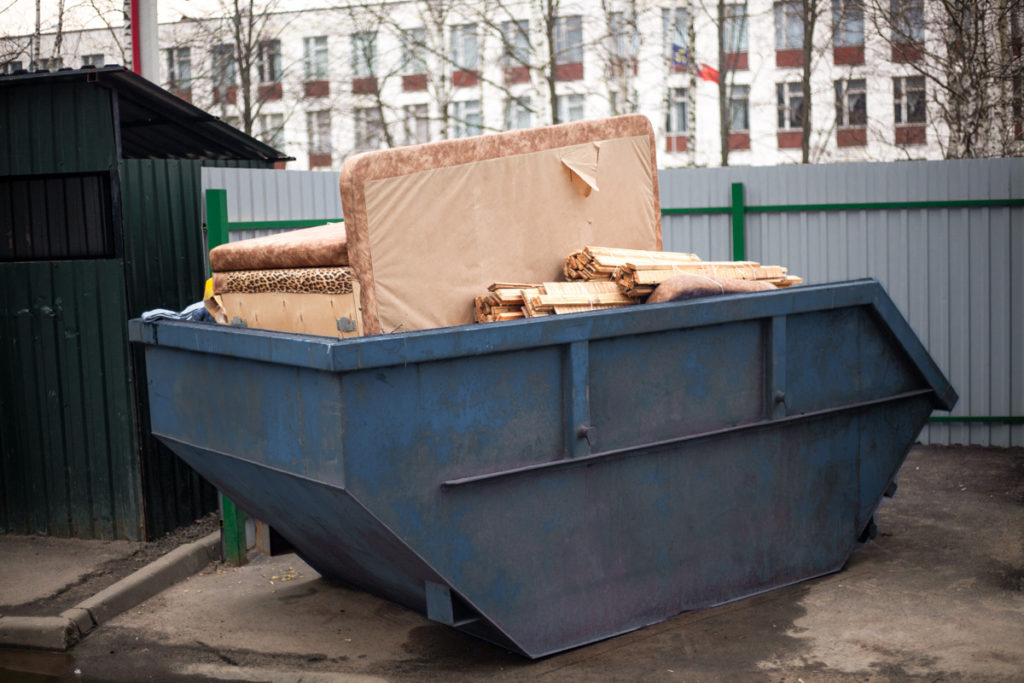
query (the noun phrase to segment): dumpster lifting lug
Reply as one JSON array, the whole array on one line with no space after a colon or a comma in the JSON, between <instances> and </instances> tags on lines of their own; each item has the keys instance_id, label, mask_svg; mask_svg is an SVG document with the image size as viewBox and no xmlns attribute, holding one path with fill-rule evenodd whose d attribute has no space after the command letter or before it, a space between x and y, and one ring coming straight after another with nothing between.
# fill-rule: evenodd
<instances>
[{"instance_id":1,"label":"dumpster lifting lug","mask_svg":"<svg viewBox=\"0 0 1024 683\"><path fill-rule=\"evenodd\" d=\"M588 444L592 447L594 446L594 439L596 439L596 429L592 426L584 424L581 424L577 426L576 432L577 438L586 440Z\"/></svg>"}]
</instances>

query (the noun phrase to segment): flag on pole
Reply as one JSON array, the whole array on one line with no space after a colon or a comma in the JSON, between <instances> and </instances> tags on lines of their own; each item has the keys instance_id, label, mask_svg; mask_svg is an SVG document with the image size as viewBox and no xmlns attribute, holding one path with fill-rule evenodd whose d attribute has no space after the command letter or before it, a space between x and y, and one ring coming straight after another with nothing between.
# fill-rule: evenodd
<instances>
[{"instance_id":1,"label":"flag on pole","mask_svg":"<svg viewBox=\"0 0 1024 683\"><path fill-rule=\"evenodd\" d=\"M688 50L686 47L673 43L672 46L672 62L673 66L678 66L684 68L684 69L688 67L690 55Z\"/></svg>"},{"instance_id":2,"label":"flag on pole","mask_svg":"<svg viewBox=\"0 0 1024 683\"><path fill-rule=\"evenodd\" d=\"M719 84L719 71L706 64L702 63L697 71L697 75L703 80L709 81Z\"/></svg>"}]
</instances>

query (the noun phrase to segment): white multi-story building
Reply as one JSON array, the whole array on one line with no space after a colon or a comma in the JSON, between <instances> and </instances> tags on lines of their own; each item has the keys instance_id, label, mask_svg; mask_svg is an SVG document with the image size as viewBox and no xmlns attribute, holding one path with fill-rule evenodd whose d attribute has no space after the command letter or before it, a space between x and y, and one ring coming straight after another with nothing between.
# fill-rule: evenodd
<instances>
[{"instance_id":1,"label":"white multi-story building","mask_svg":"<svg viewBox=\"0 0 1024 683\"><path fill-rule=\"evenodd\" d=\"M730 166L812 162L940 158L947 154L950 135L943 77L928 72L949 66L940 57L950 54L948 35L931 29L931 0L885 0L883 10L869 0L821 0L714 4L595 0L495 1L480 5L420 0L370 3L293 11L253 11L201 20L184 18L159 25L161 84L295 157L294 168L337 168L352 152L636 111L647 115L655 126L661 167L721 165L725 139ZM122 31L98 29L63 33L60 55L54 53L54 35L43 35L42 67L123 62ZM1017 70L1005 75L1005 108L1009 113L1011 146L996 151L1021 150L1020 3L1013 0L985 0L1007 10L1004 38L997 22L993 49L1007 51ZM5 73L30 64L29 51L7 48ZM820 10L809 47L804 45L805 13L812 4ZM720 112L724 112L729 130L723 137ZM5 41L28 46L30 37ZM810 110L806 146L803 120ZM810 62L805 92L804 59Z\"/></svg>"}]
</instances>

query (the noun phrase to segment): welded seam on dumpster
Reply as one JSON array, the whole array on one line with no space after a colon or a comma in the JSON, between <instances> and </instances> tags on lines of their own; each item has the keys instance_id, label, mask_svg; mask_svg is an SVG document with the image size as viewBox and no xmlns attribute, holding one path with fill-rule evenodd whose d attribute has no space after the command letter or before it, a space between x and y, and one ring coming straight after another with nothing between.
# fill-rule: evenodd
<instances>
[{"instance_id":1,"label":"welded seam on dumpster","mask_svg":"<svg viewBox=\"0 0 1024 683\"><path fill-rule=\"evenodd\" d=\"M537 463L500 471L445 481L441 484L441 488L447 488L488 481L533 472L563 468L580 465L587 465L617 457L677 444L728 434L773 426L793 423L842 412L865 408L936 393L933 388L905 392L881 398L774 419L765 420L687 435L679 437L614 449L576 458Z\"/></svg>"}]
</instances>

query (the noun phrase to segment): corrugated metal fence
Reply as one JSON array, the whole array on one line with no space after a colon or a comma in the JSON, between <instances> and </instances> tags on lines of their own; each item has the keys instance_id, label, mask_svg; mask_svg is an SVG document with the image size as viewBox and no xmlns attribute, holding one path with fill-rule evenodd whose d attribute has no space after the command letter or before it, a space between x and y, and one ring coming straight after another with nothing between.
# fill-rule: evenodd
<instances>
[{"instance_id":1,"label":"corrugated metal fence","mask_svg":"<svg viewBox=\"0 0 1024 683\"><path fill-rule=\"evenodd\" d=\"M665 250L697 252L703 259L728 259L743 256L763 263L784 265L811 284L868 277L878 278L960 394L960 402L952 413L937 413L920 437L924 443L1024 446L1024 159L981 160L668 170L659 173Z\"/></svg>"},{"instance_id":2,"label":"corrugated metal fence","mask_svg":"<svg viewBox=\"0 0 1024 683\"><path fill-rule=\"evenodd\" d=\"M230 240L234 241L280 232L291 228L308 226L312 223L340 220L342 213L338 183L338 174L334 172L212 168L202 169L202 184L204 207L204 215L208 215L205 204L207 189L226 190L227 213ZM260 223L274 223L277 227L263 227Z\"/></svg>"}]
</instances>

